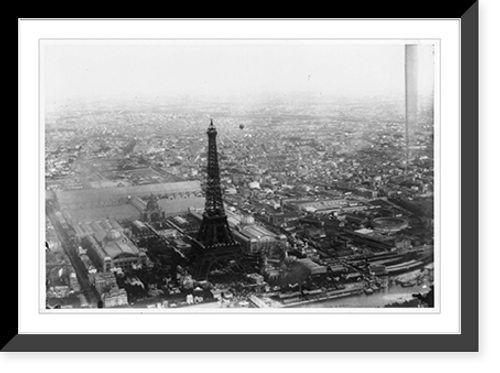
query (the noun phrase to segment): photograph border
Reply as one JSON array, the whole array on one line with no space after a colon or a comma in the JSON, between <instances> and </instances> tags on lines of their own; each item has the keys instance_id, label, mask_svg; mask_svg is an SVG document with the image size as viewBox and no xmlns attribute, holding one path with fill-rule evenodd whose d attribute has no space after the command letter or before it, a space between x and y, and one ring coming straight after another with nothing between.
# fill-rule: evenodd
<instances>
[{"instance_id":1,"label":"photograph border","mask_svg":"<svg viewBox=\"0 0 500 373\"><path fill-rule=\"evenodd\" d=\"M336 351L340 352L425 351L478 351L478 152L478 2L476 1L460 18L460 45L461 59L460 63L461 75L460 85L461 129L461 208L461 225L468 227L467 231L461 231L461 247L468 249L461 251L461 330L460 334L316 334L126 334L115 335L111 334L19 334L17 330L18 321L18 304L16 300L11 320L15 332L3 337L2 345L7 342L1 351L31 351L128 352L157 352L161 351L182 352L300 352L319 352ZM11 263L19 265L16 256Z\"/></svg>"}]
</instances>

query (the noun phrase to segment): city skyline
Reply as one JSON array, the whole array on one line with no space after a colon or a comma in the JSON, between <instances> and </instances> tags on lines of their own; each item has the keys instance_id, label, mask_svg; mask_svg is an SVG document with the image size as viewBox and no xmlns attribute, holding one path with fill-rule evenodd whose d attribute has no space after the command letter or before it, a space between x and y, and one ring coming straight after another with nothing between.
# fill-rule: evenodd
<instances>
[{"instance_id":1,"label":"city skyline","mask_svg":"<svg viewBox=\"0 0 500 373\"><path fill-rule=\"evenodd\" d=\"M406 71L412 78L411 95L405 94L405 49L406 44L300 41L263 42L259 41L131 41L69 42L43 44L42 88L45 132L46 242L45 308L158 308L280 309L297 308L434 308L434 126L434 58L432 44L411 47L413 57ZM405 102L411 96L411 121Z\"/></svg>"}]
</instances>

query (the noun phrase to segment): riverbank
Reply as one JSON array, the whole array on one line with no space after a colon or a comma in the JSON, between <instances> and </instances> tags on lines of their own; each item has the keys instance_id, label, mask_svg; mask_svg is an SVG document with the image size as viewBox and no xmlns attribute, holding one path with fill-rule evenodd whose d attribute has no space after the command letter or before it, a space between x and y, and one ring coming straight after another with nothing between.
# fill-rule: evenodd
<instances>
[{"instance_id":1,"label":"riverbank","mask_svg":"<svg viewBox=\"0 0 500 373\"><path fill-rule=\"evenodd\" d=\"M365 294L363 291L356 294L339 297L324 299L313 300L296 305L292 305L291 307L307 308L381 308L394 303L402 303L413 299L413 294L421 293L422 294L426 293L430 290L429 285L425 284L409 287L405 287L395 284L396 285L391 285L385 289L381 289L371 294Z\"/></svg>"},{"instance_id":2,"label":"riverbank","mask_svg":"<svg viewBox=\"0 0 500 373\"><path fill-rule=\"evenodd\" d=\"M354 289L341 292L332 292L328 293L323 296L320 296L316 298L304 300L284 305L280 308L292 308L305 306L309 304L332 300L340 298L348 297L361 294L365 290L361 289Z\"/></svg>"}]
</instances>

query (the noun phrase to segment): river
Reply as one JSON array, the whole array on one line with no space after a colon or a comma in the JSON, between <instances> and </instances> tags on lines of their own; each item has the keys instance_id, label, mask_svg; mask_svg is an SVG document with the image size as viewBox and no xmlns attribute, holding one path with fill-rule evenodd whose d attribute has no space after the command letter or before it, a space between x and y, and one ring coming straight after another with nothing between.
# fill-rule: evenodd
<instances>
[{"instance_id":1,"label":"river","mask_svg":"<svg viewBox=\"0 0 500 373\"><path fill-rule=\"evenodd\" d=\"M391 285L385 289L381 289L369 295L364 293L357 295L334 299L315 302L298 306L301 308L336 308L340 307L345 308L380 308L391 303L400 302L412 299L412 294L417 293L426 293L430 290L428 284L423 283L423 284L410 287L403 287L397 284Z\"/></svg>"}]
</instances>

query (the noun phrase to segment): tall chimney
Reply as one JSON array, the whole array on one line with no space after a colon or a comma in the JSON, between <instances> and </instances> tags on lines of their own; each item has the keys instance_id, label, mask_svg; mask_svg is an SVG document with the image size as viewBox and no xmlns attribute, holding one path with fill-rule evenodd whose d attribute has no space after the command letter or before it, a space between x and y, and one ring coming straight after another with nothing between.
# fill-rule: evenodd
<instances>
[{"instance_id":1,"label":"tall chimney","mask_svg":"<svg viewBox=\"0 0 500 373\"><path fill-rule=\"evenodd\" d=\"M411 155L410 151L411 143L412 145L413 134L418 122L418 54L417 45L405 45L405 129L406 151L405 167L407 169Z\"/></svg>"}]
</instances>

